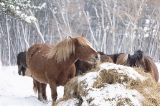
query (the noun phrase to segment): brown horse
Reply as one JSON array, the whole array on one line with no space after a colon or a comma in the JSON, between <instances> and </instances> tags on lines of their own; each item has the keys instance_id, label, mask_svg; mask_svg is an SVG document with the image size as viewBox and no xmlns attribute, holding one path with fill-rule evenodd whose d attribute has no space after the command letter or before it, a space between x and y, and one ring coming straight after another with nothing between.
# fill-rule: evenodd
<instances>
[{"instance_id":1,"label":"brown horse","mask_svg":"<svg viewBox=\"0 0 160 106\"><path fill-rule=\"evenodd\" d=\"M53 101L52 104L53 106L57 98L57 86L64 85L68 82L67 81L73 77L74 77L75 72L70 72L69 69L77 59L79 59L86 60L91 62L96 63L100 60L99 54L92 48L90 42L83 37L85 36L80 36L82 37L77 37L73 38L71 37L60 42L51 50L47 48L45 44L35 44L29 48L26 56L27 61L27 65L30 70L33 77L34 78L39 82L46 84L50 84L49 85L51 89L51 95Z\"/></svg>"},{"instance_id":2,"label":"brown horse","mask_svg":"<svg viewBox=\"0 0 160 106\"><path fill-rule=\"evenodd\" d=\"M17 57L17 61L18 69L19 67L18 73L21 73L22 71L23 75L23 76L27 76L32 77L32 76L29 69L27 67L25 59L26 61L26 51L24 52L20 52ZM47 99L46 90L46 86L48 85L39 82L33 78L33 89L35 93L38 92L38 100L45 102ZM76 71L74 63L69 69L69 71L74 72ZM53 46L49 44L46 44L48 48L51 48L49 49L53 48ZM68 76L71 77L73 76ZM20 75L22 74L18 74Z\"/></svg>"},{"instance_id":3,"label":"brown horse","mask_svg":"<svg viewBox=\"0 0 160 106\"><path fill-rule=\"evenodd\" d=\"M84 73L85 73L89 70L92 70L90 69L97 67L95 65L83 60L78 60L75 62L76 72L76 76L81 75ZM98 52L100 55L100 61L101 63L106 62L114 63L113 62L113 61L111 57L107 55L102 52Z\"/></svg>"},{"instance_id":4,"label":"brown horse","mask_svg":"<svg viewBox=\"0 0 160 106\"><path fill-rule=\"evenodd\" d=\"M144 55L142 51L139 50L137 51L132 55L128 54L122 54L118 56L116 64L118 64L134 67L139 67L143 68L145 72L151 73L152 77L154 78L157 83L159 79L159 75L158 70L152 58L146 55Z\"/></svg>"},{"instance_id":5,"label":"brown horse","mask_svg":"<svg viewBox=\"0 0 160 106\"><path fill-rule=\"evenodd\" d=\"M38 90L38 100L42 101L43 102L47 101L46 88L47 84L38 82L38 81L33 78L33 86L34 92L37 92ZM69 70L69 73L72 73L74 72L74 74L70 74L69 77L69 78L73 78L71 77L75 76L76 69L74 64L72 64L68 70Z\"/></svg>"}]
</instances>

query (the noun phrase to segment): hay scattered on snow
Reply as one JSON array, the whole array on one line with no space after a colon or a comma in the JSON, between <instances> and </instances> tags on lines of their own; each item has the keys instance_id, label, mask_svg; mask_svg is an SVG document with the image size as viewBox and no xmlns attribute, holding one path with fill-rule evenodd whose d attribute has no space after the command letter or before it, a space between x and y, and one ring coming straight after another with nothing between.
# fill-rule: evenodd
<instances>
[{"instance_id":1,"label":"hay scattered on snow","mask_svg":"<svg viewBox=\"0 0 160 106\"><path fill-rule=\"evenodd\" d=\"M57 106L65 105L70 106L68 105L80 106L78 105L87 106L101 106L105 105L109 106L114 105L118 106L125 105L134 105L139 106L143 105L147 106L158 105L160 104L160 97L159 95L160 87L154 80L151 76L150 74L143 72L143 70L138 68L133 68L120 65L118 65L110 63L104 63L100 65L100 69L96 70L93 71L95 72L89 72L83 75L84 76L79 76L72 79L66 84L65 88L64 97L58 101L57 102Z\"/></svg>"}]
</instances>

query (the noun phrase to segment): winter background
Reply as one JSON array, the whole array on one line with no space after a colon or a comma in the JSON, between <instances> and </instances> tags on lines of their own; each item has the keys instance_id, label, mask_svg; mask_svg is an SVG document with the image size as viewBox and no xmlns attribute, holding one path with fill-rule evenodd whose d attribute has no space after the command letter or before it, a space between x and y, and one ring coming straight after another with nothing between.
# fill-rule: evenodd
<instances>
[{"instance_id":1,"label":"winter background","mask_svg":"<svg viewBox=\"0 0 160 106\"><path fill-rule=\"evenodd\" d=\"M51 94L49 86L47 84L47 94L48 100L46 103L40 102L37 98L37 94L34 93L33 88L33 82L32 78L25 76L19 76L18 73L18 67L16 66L0 66L0 106L51 106L52 101L51 98ZM115 94L115 89L113 89L112 87L109 89L110 95L115 96L117 92L118 92L118 95L122 95L123 97L123 92L125 92L129 95L131 92L130 93L126 90L122 91L121 92L122 89L123 88L117 89L121 91L117 91L116 92ZM57 90L58 92L58 96L57 100L58 99L62 97L63 97L64 92L64 88L63 86L59 86ZM65 105L73 106L73 104L74 100L68 100L67 102L62 104L62 106L67 106ZM160 63L155 62L159 71L160 73ZM136 100L137 99L133 100L134 98L131 99L136 102L133 104L137 104ZM100 92L96 92L95 95L101 94L100 93ZM98 99L94 102L99 102ZM91 81L90 81L88 82L93 82ZM100 103L103 104L103 103L104 102ZM110 106L112 106L111 103ZM125 96L127 96L126 94Z\"/></svg>"},{"instance_id":2,"label":"winter background","mask_svg":"<svg viewBox=\"0 0 160 106\"><path fill-rule=\"evenodd\" d=\"M44 0L0 0L0 61L3 63L0 66L0 106L50 106L51 104L50 88L47 85L47 91L48 103L43 103L37 100L37 95L33 91L33 83L32 78L25 76L19 76L17 71L18 67L14 64L16 64L16 57L19 52L25 51L32 45L36 43L49 43L54 45L58 42L70 36L77 36L83 33L86 37L92 44L95 49L103 52L107 54L122 53L127 53L133 54L136 50L140 49L147 55L151 56L155 60L159 70L160 64L157 62L160 62L160 36L159 38L160 28L159 10L160 0L128 0L126 3L126 0ZM63 97L63 89L64 89L61 85L58 89L58 99ZM65 103L72 105L73 101L67 101L71 103ZM110 93L114 95L111 89Z\"/></svg>"}]
</instances>

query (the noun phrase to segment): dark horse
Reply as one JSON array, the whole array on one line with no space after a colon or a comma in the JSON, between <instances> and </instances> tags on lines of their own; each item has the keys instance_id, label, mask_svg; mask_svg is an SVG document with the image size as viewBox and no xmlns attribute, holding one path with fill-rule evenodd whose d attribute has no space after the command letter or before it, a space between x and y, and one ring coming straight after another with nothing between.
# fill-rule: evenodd
<instances>
[{"instance_id":1,"label":"dark horse","mask_svg":"<svg viewBox=\"0 0 160 106\"><path fill-rule=\"evenodd\" d=\"M152 77L154 78L157 83L159 79L159 75L158 70L152 58L146 55L145 56L141 50L139 50L137 51L132 55L128 54L122 54L118 56L116 64L118 64L134 67L139 67L143 68L145 72L151 73Z\"/></svg>"},{"instance_id":2,"label":"dark horse","mask_svg":"<svg viewBox=\"0 0 160 106\"><path fill-rule=\"evenodd\" d=\"M45 44L35 44L28 49L26 56L27 61L27 65L29 69L31 72L32 77L38 81L39 82L45 84L49 84L49 85L51 89L52 104L53 106L57 98L57 86L64 85L73 77L74 77L75 72L71 71L73 72L69 71L70 66L71 67L75 65L72 64L78 59L86 60L94 63L95 64L99 62L100 58L98 52L94 50L91 46L90 42L82 35L81 37L77 37L73 38L71 37L60 42L52 49L51 50L47 48Z\"/></svg>"},{"instance_id":3,"label":"dark horse","mask_svg":"<svg viewBox=\"0 0 160 106\"><path fill-rule=\"evenodd\" d=\"M19 75L23 75L24 77L27 66L26 61L26 51L22 52L20 52L17 56L17 61L18 69L18 73Z\"/></svg>"}]
</instances>

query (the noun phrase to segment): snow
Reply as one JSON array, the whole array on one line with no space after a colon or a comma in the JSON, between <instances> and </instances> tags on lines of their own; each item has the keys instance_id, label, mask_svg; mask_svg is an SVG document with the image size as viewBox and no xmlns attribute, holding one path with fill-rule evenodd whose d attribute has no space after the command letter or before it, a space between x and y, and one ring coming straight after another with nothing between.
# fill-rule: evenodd
<instances>
[{"instance_id":1,"label":"snow","mask_svg":"<svg viewBox=\"0 0 160 106\"><path fill-rule=\"evenodd\" d=\"M99 73L104 69L110 71L110 68L112 72L114 68L118 73L123 73L128 76L135 80L137 79L144 80L148 78L144 77L137 72L132 69L134 68L124 66L111 63L104 63L100 64L100 70L97 72L91 72L86 74L86 75L79 78L78 79L78 83L82 82L80 81L84 81L87 82L82 84L85 86L87 84L87 87L83 87L83 91L88 91L86 96L81 98L85 101L92 99L91 103L89 104L86 103L88 102L84 102L85 104L82 103L82 106L96 105L97 106L115 106L120 98L129 98L135 106L142 106L142 104L141 104L144 99L144 98L138 91L134 90L130 90L125 87L127 86L118 83L114 84L105 84L105 86L100 88L93 88L94 80L95 78L96 80L99 76ZM112 99L114 100L106 100L103 98L107 98ZM125 105L127 106L127 104Z\"/></svg>"},{"instance_id":2,"label":"snow","mask_svg":"<svg viewBox=\"0 0 160 106\"><path fill-rule=\"evenodd\" d=\"M135 90L130 90L126 89L124 85L120 84L116 83L118 84L111 84L113 85L108 84L107 86L100 89L93 90L93 91L91 90L87 93L91 95L86 95L88 96L83 99L88 99L92 97L92 98L96 98L98 99L94 99L90 104L90 105L94 105L95 104L99 106L115 106L117 103L119 98L130 98L130 99L133 103L136 106L141 106L141 104L142 103L138 102L143 100L143 96L138 92ZM111 101L105 101L104 98L116 98ZM111 94L111 91L115 91L113 92ZM134 93L134 97L132 96Z\"/></svg>"},{"instance_id":3,"label":"snow","mask_svg":"<svg viewBox=\"0 0 160 106\"><path fill-rule=\"evenodd\" d=\"M33 82L32 78L25 76L19 76L18 73L18 67L16 66L12 66L4 67L0 66L0 106L51 106L52 102L50 90L49 86L47 84L47 93L48 101L47 103L43 103L38 100L37 97L38 97L37 94L34 93L33 88ZM62 97L63 96L63 92L64 88L65 87L61 86L57 88L58 92L58 99Z\"/></svg>"},{"instance_id":4,"label":"snow","mask_svg":"<svg viewBox=\"0 0 160 106\"><path fill-rule=\"evenodd\" d=\"M141 75L137 72L132 69L134 68L129 67L125 67L121 65L114 64L110 63L110 64L103 63L100 65L102 71L102 69L110 70L108 69L117 69L115 70L119 72L117 73L124 73L135 80L138 78L140 78L142 81L146 79L146 78Z\"/></svg>"},{"instance_id":5,"label":"snow","mask_svg":"<svg viewBox=\"0 0 160 106\"><path fill-rule=\"evenodd\" d=\"M37 94L34 93L33 88L33 82L32 78L25 76L26 77L20 76L18 74L18 70L17 72L18 67L16 66L9 66L5 67L0 66L0 106L51 106L52 102L50 90L49 86L47 86L47 92L48 102L46 103L40 102L37 98ZM136 106L140 106L139 101L143 99L143 97L135 90L129 90L124 87L126 86L116 83L118 84L111 84L113 85L106 84L107 87L102 87L99 89L93 88L91 89L95 89L88 92L90 92L88 96L81 98L83 99L83 103L82 106L88 106L88 103L84 101L88 99L86 98L95 97L95 95L97 99L94 99L91 104L99 104L99 106L110 106L114 105L109 102L103 101L105 100L100 98L109 97L113 97L117 96L117 100L119 96L120 97L129 97L133 101ZM88 79L86 80L88 83L90 87L93 83L93 81L89 80L91 79L91 77L95 78L99 75L93 71L85 76L80 78L79 81L81 80ZM68 99L70 100L60 102L58 105L63 106L75 106L73 105L79 102L76 98L71 98L73 99ZM62 97L63 97L64 89L63 85L57 88L58 92L58 99ZM143 80L146 78L134 72L130 75L129 76L136 79L136 77L140 77L142 81ZM117 65L113 65L111 66L106 67L108 68L113 67L118 70L120 71L121 70L115 66ZM160 70L160 63L156 63L158 70ZM101 64L101 68L106 68L105 64ZM128 70L127 68L124 72L128 73L127 70ZM112 103L116 102L116 98ZM134 96L130 96L134 94L136 96L132 97ZM131 69L130 67L129 70Z\"/></svg>"}]
</instances>

